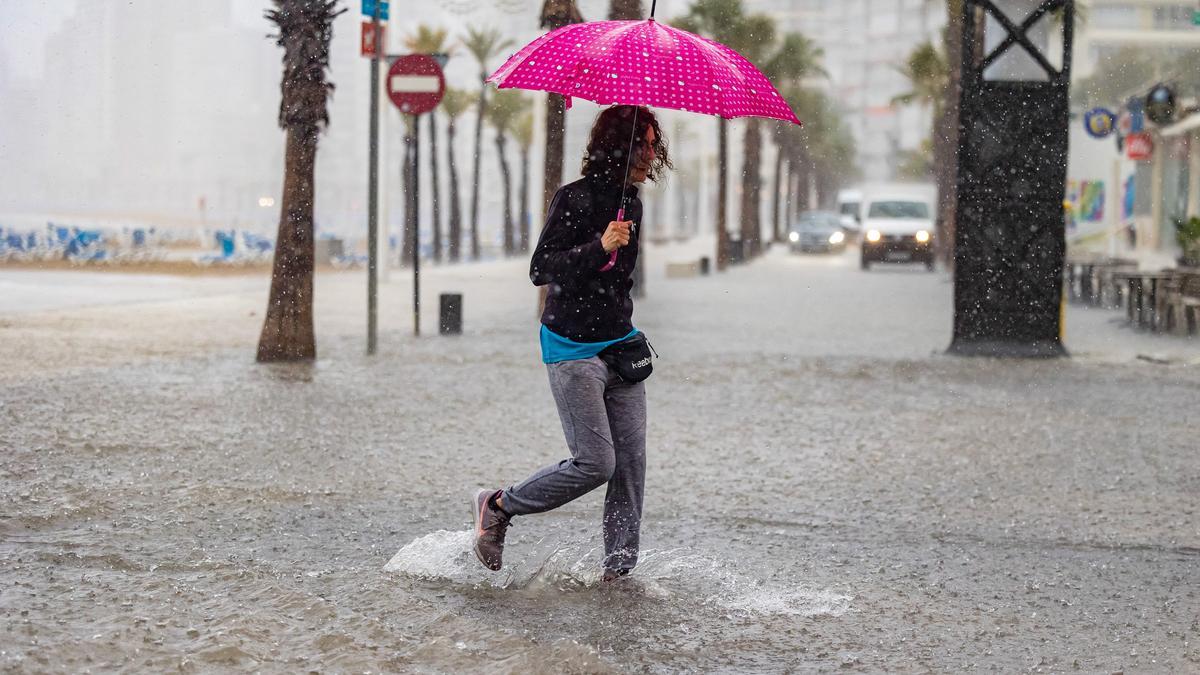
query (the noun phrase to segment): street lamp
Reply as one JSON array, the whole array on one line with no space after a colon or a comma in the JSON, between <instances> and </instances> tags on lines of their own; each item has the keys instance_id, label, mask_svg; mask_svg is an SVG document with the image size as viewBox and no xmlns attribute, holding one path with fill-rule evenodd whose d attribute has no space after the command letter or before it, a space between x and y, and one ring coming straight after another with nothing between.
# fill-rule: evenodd
<instances>
[{"instance_id":1,"label":"street lamp","mask_svg":"<svg viewBox=\"0 0 1200 675\"><path fill-rule=\"evenodd\" d=\"M1070 61L1074 0L964 0L964 9L955 244L955 314L951 354L973 356L1050 357L1067 355L1061 341L1062 274L1065 251L1065 225L1063 214L1068 142ZM1056 29L1061 37L1061 55L1049 55Z\"/></svg>"}]
</instances>

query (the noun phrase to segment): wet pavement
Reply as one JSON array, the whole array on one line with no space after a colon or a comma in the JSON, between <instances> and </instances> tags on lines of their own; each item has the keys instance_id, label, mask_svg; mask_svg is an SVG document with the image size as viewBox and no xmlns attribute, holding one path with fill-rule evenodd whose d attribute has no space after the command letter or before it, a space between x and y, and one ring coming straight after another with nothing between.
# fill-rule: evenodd
<instances>
[{"instance_id":1,"label":"wet pavement","mask_svg":"<svg viewBox=\"0 0 1200 675\"><path fill-rule=\"evenodd\" d=\"M469 499L476 488L511 483L566 451L536 348L531 292L514 262L430 274L429 291L465 290L468 332L456 338L412 338L399 318L389 320L381 354L367 359L352 320L358 289L349 281L318 282L319 318L321 361L311 366L255 366L249 347L213 342L190 357L168 350L72 370L25 371L0 379L0 636L0 666L9 671L215 670L563 673L620 672L965 671L1200 672L1200 465L1196 458L1200 377L1195 341L1143 337L1110 321L1117 313L1074 313L1068 320L1069 361L964 360L940 355L948 340L950 285L944 274L905 269L860 273L849 259L775 256L717 277L669 280L655 274L636 318L660 353L651 382L643 561L631 577L609 586L599 584L599 492L557 511L515 521L503 571L486 572L469 553ZM227 330L249 335L258 318L240 316ZM1144 353L1166 354L1165 365L1137 358ZM21 320L4 328L21 339ZM403 299L399 278L387 290Z\"/></svg>"}]
</instances>

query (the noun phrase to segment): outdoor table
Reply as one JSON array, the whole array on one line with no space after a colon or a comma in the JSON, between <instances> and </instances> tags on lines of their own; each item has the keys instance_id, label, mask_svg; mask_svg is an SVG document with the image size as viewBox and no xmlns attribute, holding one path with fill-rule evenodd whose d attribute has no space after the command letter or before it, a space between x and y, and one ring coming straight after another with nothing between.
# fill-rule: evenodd
<instances>
[{"instance_id":1,"label":"outdoor table","mask_svg":"<svg viewBox=\"0 0 1200 675\"><path fill-rule=\"evenodd\" d=\"M1163 282L1173 277L1175 272L1167 271L1159 272L1118 272L1114 274L1114 279L1127 279L1128 287L1127 316L1129 323L1134 323L1136 314L1136 322L1139 327L1149 326L1152 330L1157 330L1158 317L1157 305L1159 290Z\"/></svg>"}]
</instances>

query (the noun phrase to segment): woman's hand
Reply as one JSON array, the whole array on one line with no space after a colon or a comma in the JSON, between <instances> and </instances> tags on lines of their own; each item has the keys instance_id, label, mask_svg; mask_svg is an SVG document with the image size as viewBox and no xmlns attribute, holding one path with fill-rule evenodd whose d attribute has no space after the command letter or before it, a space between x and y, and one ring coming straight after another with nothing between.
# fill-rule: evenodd
<instances>
[{"instance_id":1,"label":"woman's hand","mask_svg":"<svg viewBox=\"0 0 1200 675\"><path fill-rule=\"evenodd\" d=\"M603 248L606 253L610 253L614 251L618 248L626 246L630 240L630 229L632 221L611 221L602 236L601 240Z\"/></svg>"}]
</instances>

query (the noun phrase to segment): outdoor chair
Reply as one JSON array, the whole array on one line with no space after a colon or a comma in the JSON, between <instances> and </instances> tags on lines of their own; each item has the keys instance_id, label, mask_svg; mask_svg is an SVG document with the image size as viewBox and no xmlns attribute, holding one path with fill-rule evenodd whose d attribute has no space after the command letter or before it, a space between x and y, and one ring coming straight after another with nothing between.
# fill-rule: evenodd
<instances>
[{"instance_id":1,"label":"outdoor chair","mask_svg":"<svg viewBox=\"0 0 1200 675\"><path fill-rule=\"evenodd\" d=\"M1164 331L1169 332L1180 332L1185 335L1196 335L1198 328L1198 319L1200 319L1200 269L1182 269L1169 283L1163 301Z\"/></svg>"},{"instance_id":2,"label":"outdoor chair","mask_svg":"<svg viewBox=\"0 0 1200 675\"><path fill-rule=\"evenodd\" d=\"M1125 299L1124 297L1127 287L1117 275L1119 273L1137 271L1137 260L1118 258L1111 258L1098 268L1097 281L1099 300L1102 305L1114 309L1119 309L1123 307Z\"/></svg>"}]
</instances>

